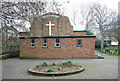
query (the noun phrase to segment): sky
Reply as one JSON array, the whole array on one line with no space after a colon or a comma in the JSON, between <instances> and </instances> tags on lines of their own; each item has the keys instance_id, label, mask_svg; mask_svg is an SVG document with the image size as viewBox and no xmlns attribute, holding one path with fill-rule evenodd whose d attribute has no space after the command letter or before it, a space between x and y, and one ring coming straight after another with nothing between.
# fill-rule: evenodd
<instances>
[{"instance_id":1,"label":"sky","mask_svg":"<svg viewBox=\"0 0 120 81\"><path fill-rule=\"evenodd\" d=\"M77 23L76 25L73 24L71 20L72 19L72 15L73 13L71 12L78 10L83 10L85 6L86 7L90 7L88 6L90 5L94 2L99 3L104 6L104 5L109 9L116 10L114 11L118 12L118 3L120 0L56 0L54 0L59 2L63 4L62 5L64 8L64 14L66 17L67 15L70 21L71 25L73 25L74 28L72 29L77 30L84 30L85 28L85 26ZM68 2L69 1L69 2L70 3L66 4L62 2ZM48 1L53 1L51 0L45 0Z\"/></svg>"},{"instance_id":2,"label":"sky","mask_svg":"<svg viewBox=\"0 0 120 81\"><path fill-rule=\"evenodd\" d=\"M109 9L116 10L114 11L118 12L118 3L120 0L56 0L62 2L67 1L71 2L69 4L65 4L64 6L65 10L64 15L68 16L72 25L73 25L75 31L76 30L80 30L78 29L83 30L85 27L80 24L74 25L71 20L72 16L72 12L78 10L82 10L85 8L82 6L89 7L89 4L90 6L93 2L98 3L99 3L104 6L105 6Z\"/></svg>"}]
</instances>

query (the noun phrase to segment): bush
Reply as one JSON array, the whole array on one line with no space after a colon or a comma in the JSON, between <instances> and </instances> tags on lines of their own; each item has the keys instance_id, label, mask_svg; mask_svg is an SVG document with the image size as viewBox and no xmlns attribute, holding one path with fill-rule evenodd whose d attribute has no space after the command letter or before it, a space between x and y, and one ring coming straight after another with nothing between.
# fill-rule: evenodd
<instances>
[{"instance_id":1,"label":"bush","mask_svg":"<svg viewBox=\"0 0 120 81\"><path fill-rule=\"evenodd\" d=\"M56 69L59 70L60 70L60 68Z\"/></svg>"},{"instance_id":2,"label":"bush","mask_svg":"<svg viewBox=\"0 0 120 81\"><path fill-rule=\"evenodd\" d=\"M37 69L39 66L40 65L36 65Z\"/></svg>"},{"instance_id":3,"label":"bush","mask_svg":"<svg viewBox=\"0 0 120 81\"><path fill-rule=\"evenodd\" d=\"M51 64L54 66L56 66L56 64L54 63Z\"/></svg>"},{"instance_id":4,"label":"bush","mask_svg":"<svg viewBox=\"0 0 120 81\"><path fill-rule=\"evenodd\" d=\"M68 65L68 67L73 67L70 65Z\"/></svg>"},{"instance_id":5,"label":"bush","mask_svg":"<svg viewBox=\"0 0 120 81\"><path fill-rule=\"evenodd\" d=\"M48 69L47 72L54 72L54 70L52 69Z\"/></svg>"},{"instance_id":6,"label":"bush","mask_svg":"<svg viewBox=\"0 0 120 81\"><path fill-rule=\"evenodd\" d=\"M72 64L72 62L70 61L68 61L68 64Z\"/></svg>"},{"instance_id":7,"label":"bush","mask_svg":"<svg viewBox=\"0 0 120 81\"><path fill-rule=\"evenodd\" d=\"M86 34L87 35L93 35L93 33L89 30L85 30L87 31Z\"/></svg>"},{"instance_id":8,"label":"bush","mask_svg":"<svg viewBox=\"0 0 120 81\"><path fill-rule=\"evenodd\" d=\"M70 61L66 61L68 62L63 62L62 64L63 66L67 66L71 67L72 66L72 62Z\"/></svg>"},{"instance_id":9,"label":"bush","mask_svg":"<svg viewBox=\"0 0 120 81\"><path fill-rule=\"evenodd\" d=\"M42 66L46 66L45 67L49 65L45 62L44 63L43 61Z\"/></svg>"},{"instance_id":10,"label":"bush","mask_svg":"<svg viewBox=\"0 0 120 81\"><path fill-rule=\"evenodd\" d=\"M95 48L96 48L100 49L101 47L101 40L97 39L95 41ZM105 43L103 43L104 47L107 47L107 44Z\"/></svg>"},{"instance_id":11,"label":"bush","mask_svg":"<svg viewBox=\"0 0 120 81\"><path fill-rule=\"evenodd\" d=\"M101 48L101 41L97 39L96 38L95 44L95 48Z\"/></svg>"}]
</instances>

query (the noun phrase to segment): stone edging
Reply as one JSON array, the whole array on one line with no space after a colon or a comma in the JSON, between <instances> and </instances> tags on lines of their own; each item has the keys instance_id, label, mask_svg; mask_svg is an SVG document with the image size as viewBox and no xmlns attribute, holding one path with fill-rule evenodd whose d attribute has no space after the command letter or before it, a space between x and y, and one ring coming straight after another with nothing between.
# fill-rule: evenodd
<instances>
[{"instance_id":1,"label":"stone edging","mask_svg":"<svg viewBox=\"0 0 120 81\"><path fill-rule=\"evenodd\" d=\"M56 76L69 75L77 73L79 73L85 70L86 69L82 66L83 67L79 70L74 71L70 72L72 71L68 72L56 73L51 73L39 72L31 70L31 69L35 67L30 68L28 71L30 73L34 75L41 75L50 76L54 76L52 75Z\"/></svg>"}]
</instances>

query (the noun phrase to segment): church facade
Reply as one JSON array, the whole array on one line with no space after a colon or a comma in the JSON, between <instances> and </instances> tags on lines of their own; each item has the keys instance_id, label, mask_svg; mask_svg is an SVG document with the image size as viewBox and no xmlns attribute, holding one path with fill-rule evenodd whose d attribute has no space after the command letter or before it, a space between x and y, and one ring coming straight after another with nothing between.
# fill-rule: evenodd
<instances>
[{"instance_id":1,"label":"church facade","mask_svg":"<svg viewBox=\"0 0 120 81\"><path fill-rule=\"evenodd\" d=\"M73 31L73 27L71 25L68 17L60 15L61 14L50 13L48 13L46 14L34 19L32 23L32 25L30 29L30 32L20 32L19 36L20 40L20 58L95 58L95 36L93 35L86 35L86 32L88 31Z\"/></svg>"}]
</instances>

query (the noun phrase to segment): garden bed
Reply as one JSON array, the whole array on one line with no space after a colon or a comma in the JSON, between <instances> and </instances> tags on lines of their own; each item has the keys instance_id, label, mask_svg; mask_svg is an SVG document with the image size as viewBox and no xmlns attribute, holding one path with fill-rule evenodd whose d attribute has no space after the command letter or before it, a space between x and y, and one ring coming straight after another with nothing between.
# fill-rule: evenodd
<instances>
[{"instance_id":1,"label":"garden bed","mask_svg":"<svg viewBox=\"0 0 120 81\"><path fill-rule=\"evenodd\" d=\"M36 65L36 66L29 69L29 72L33 74L47 75L57 75L55 76L59 75L57 76L61 75L65 75L77 73L81 72L86 69L82 66L73 64L71 61L67 61L69 62L60 63L62 64L57 64L53 63L48 65L46 62L43 62L42 65Z\"/></svg>"}]
</instances>

